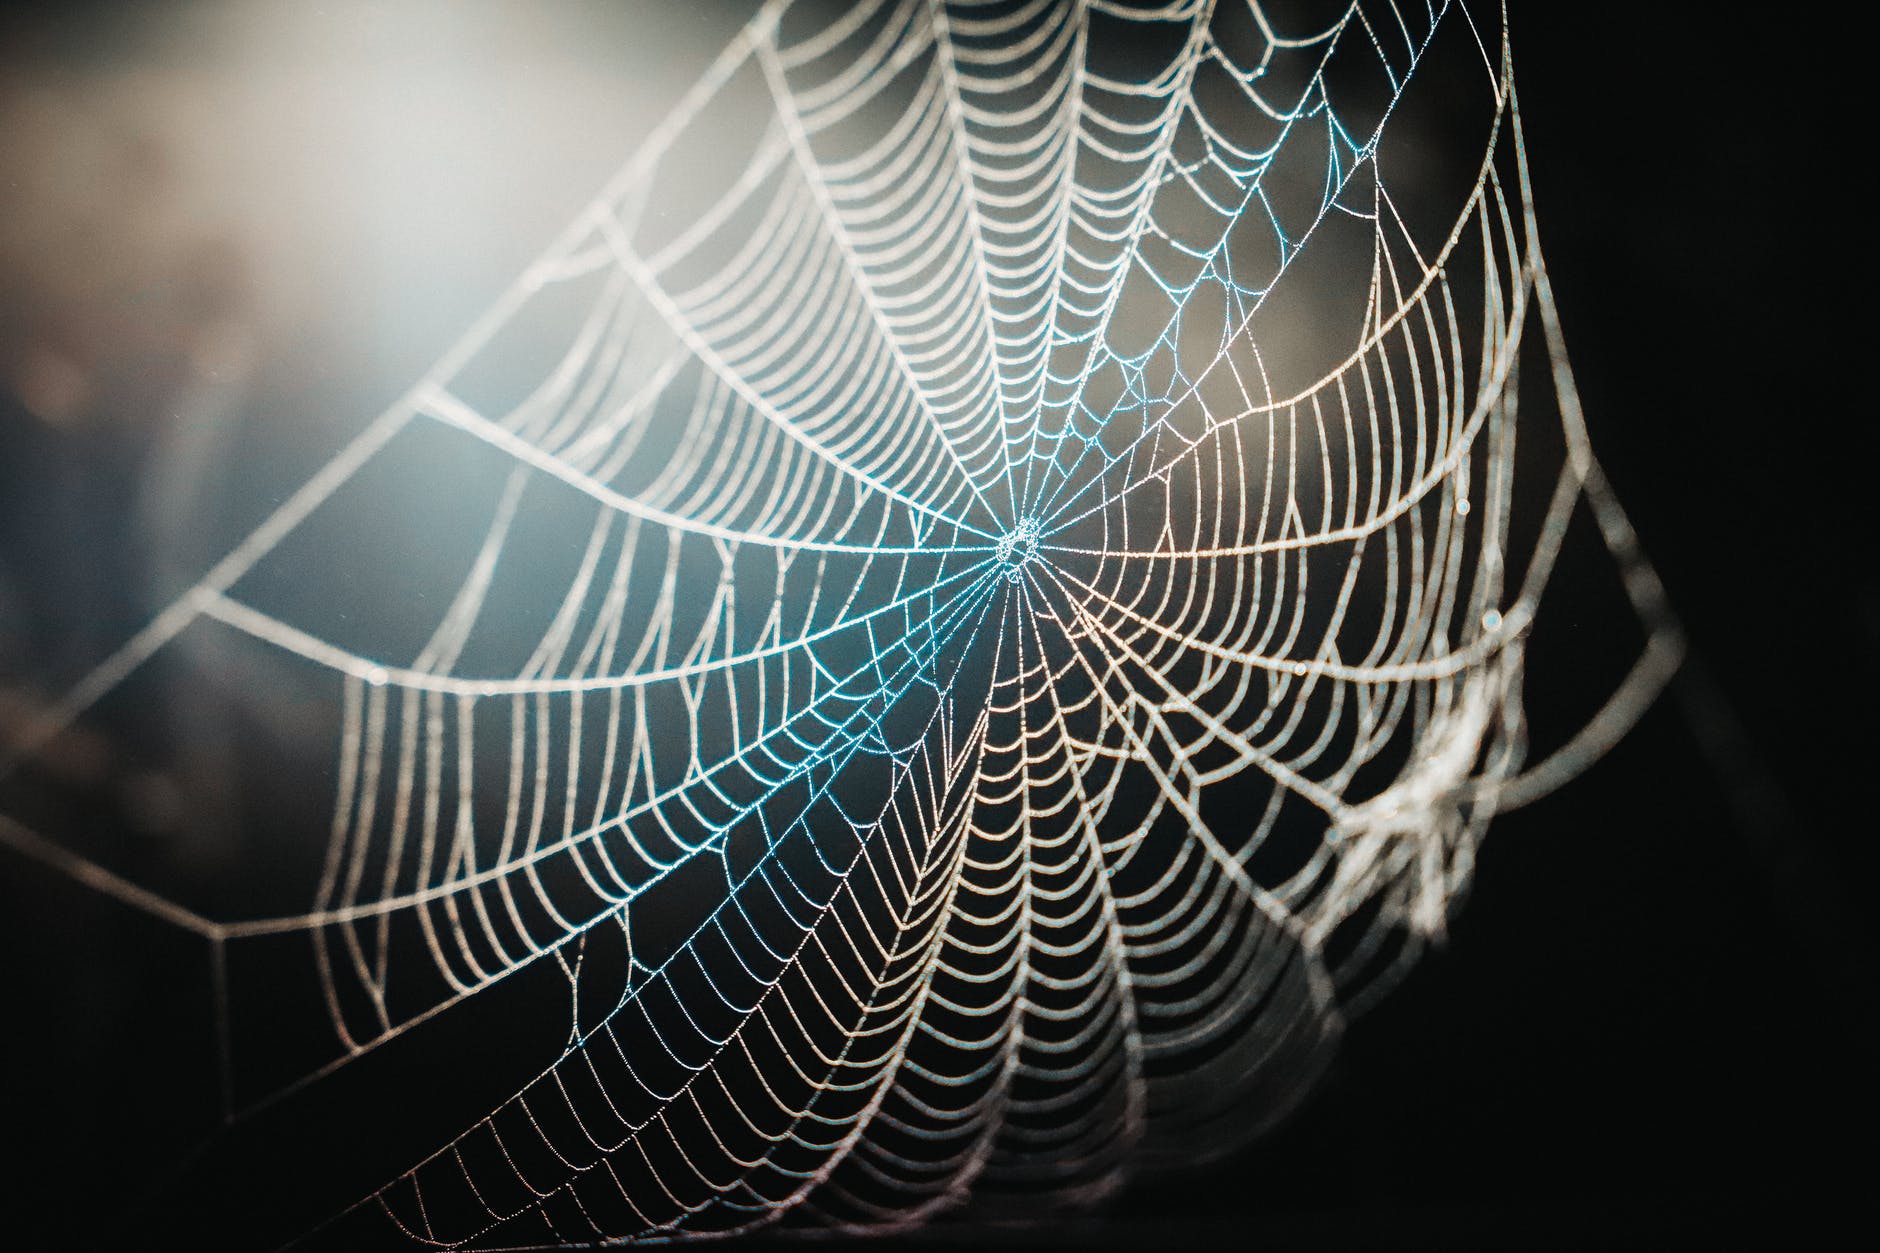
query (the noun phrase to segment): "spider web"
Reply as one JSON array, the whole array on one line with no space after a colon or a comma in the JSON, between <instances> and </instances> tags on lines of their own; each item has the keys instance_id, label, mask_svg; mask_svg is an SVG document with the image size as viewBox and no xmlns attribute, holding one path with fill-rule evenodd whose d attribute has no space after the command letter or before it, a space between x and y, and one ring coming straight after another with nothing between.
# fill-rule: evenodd
<instances>
[{"instance_id":1,"label":"spider web","mask_svg":"<svg viewBox=\"0 0 1880 1253\"><path fill-rule=\"evenodd\" d=\"M241 1012L235 954L285 939L314 971L332 1049L255 1097L301 1088L524 968L554 962L570 989L566 1044L536 1078L369 1200L420 1241L494 1248L736 1231L771 1223L852 1230L909 1225L967 1200L1090 1201L1137 1165L1197 1160L1257 1134L1302 1097L1344 1023L1440 936L1490 818L1567 780L1620 735L1676 665L1675 626L1589 450L1536 234L1506 33L1460 6L1365 2L1283 20L1257 5L875 2L843 11L769 3L619 175L442 362L12 748L15 770L163 651L213 632L263 651L336 714L331 830L306 910L225 921L203 917L11 825L5 837L211 940L226 1013ZM1532 763L1520 693L1528 633L1573 517L1589 517L1617 563L1646 645L1609 699L1562 747ZM1380 170L1386 126L1438 34L1474 54L1489 137L1459 211L1419 231ZM390 556L354 530L366 500L389 494L447 511L460 544L424 554L424 584L370 569ZM1337 338L1307 333L1318 252L1360 258ZM1551 465L1516 464L1517 407L1557 434ZM352 578L393 593L360 607Z\"/></svg>"}]
</instances>

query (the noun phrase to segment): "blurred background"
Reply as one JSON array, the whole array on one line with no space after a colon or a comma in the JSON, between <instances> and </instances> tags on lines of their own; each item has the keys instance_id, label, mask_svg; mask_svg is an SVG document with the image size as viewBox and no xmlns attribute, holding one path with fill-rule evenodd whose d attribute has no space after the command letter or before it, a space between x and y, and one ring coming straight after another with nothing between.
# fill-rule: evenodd
<instances>
[{"instance_id":1,"label":"blurred background","mask_svg":"<svg viewBox=\"0 0 1880 1253\"><path fill-rule=\"evenodd\" d=\"M1349 1035L1326 1083L1287 1127L1233 1159L1143 1184L1089 1220L975 1241L1129 1247L1176 1237L1296 1247L1548 1246L1779 1224L1798 1235L1856 1199L1855 1144L1874 1130L1862 1087L1871 1057L1870 772L1880 605L1858 444L1873 407L1852 397L1860 208L1841 120L1852 115L1851 85L1820 45L1728 19L1628 11L1622 19L1538 3L1511 6L1515 61L1546 247L1595 443L1691 633L1691 670L1611 757L1555 797L1498 821L1451 939ZM736 3L354 3L316 5L78 3L9 10L0 22L0 734L21 726L190 581L436 358L607 177L751 11ZM397 1088L412 1144L362 1116L393 1092L383 1074L212 1143L218 1079L203 945L0 846L1 1129L14 1162L0 1177L0 1245L94 1248L158 1230L210 1247L273 1248L373 1182L375 1165L435 1139L421 1092ZM51 767L139 864L189 878L172 845L186 828L206 883L244 803L216 796L217 758L258 733L208 703L125 715L189 728L205 757L147 762L115 737L70 737ZM501 1045L502 1010L467 1007L448 1064L472 1076ZM1535 663L1533 700L1572 694L1576 677Z\"/></svg>"}]
</instances>

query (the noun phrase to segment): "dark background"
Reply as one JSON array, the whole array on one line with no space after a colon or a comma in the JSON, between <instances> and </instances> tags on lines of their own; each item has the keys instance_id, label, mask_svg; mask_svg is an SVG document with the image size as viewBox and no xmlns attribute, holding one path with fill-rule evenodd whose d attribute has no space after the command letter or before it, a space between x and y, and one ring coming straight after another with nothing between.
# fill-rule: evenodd
<instances>
[{"instance_id":1,"label":"dark background","mask_svg":"<svg viewBox=\"0 0 1880 1253\"><path fill-rule=\"evenodd\" d=\"M1872 349L1855 342L1867 277L1861 147L1846 139L1856 83L1836 49L1852 38L1775 18L1533 3L1513 6L1515 60L1547 254L1596 446L1690 632L1692 666L1619 749L1566 790L1496 823L1450 940L1350 1034L1327 1080L1288 1126L1228 1161L1138 1184L1101 1217L971 1241L1148 1247L1173 1239L1267 1247L1526 1247L1783 1233L1800 1245L1862 1199L1861 1155L1876 1126L1863 1096L1871 1057L1870 768L1880 611L1860 445L1873 405L1856 399ZM202 946L0 850L0 919L8 1091L0 1113L1 1241L84 1248L167 1227L215 1245L236 1239L268 1171L344 1171L375 1135L263 1145L268 1128L192 1163L177 1111L214 1088ZM8 51L104 42L120 14L90 7L79 17L27 13L7 19ZM410 354L372 363L396 381L436 351L418 328ZM180 1169L184 1198L140 1209L139 1190L169 1191ZM673 17L701 49L717 16ZM1537 701L1575 676L1536 672ZM294 1229L294 1217L271 1211L255 1229Z\"/></svg>"}]
</instances>

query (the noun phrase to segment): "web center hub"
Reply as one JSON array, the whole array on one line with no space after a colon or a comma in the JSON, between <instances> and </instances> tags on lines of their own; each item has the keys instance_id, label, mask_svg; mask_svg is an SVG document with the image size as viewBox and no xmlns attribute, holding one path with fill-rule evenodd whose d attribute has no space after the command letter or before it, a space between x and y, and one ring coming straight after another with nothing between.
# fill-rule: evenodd
<instances>
[{"instance_id":1,"label":"web center hub","mask_svg":"<svg viewBox=\"0 0 1880 1253\"><path fill-rule=\"evenodd\" d=\"M997 560L1007 580L1016 583L1020 581L1025 567L1038 559L1041 529L1038 519L1029 516L1021 519L997 541Z\"/></svg>"}]
</instances>

